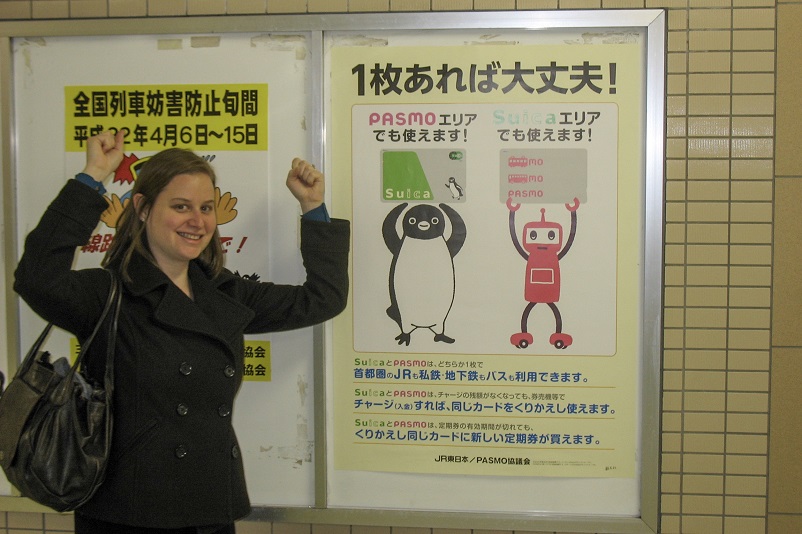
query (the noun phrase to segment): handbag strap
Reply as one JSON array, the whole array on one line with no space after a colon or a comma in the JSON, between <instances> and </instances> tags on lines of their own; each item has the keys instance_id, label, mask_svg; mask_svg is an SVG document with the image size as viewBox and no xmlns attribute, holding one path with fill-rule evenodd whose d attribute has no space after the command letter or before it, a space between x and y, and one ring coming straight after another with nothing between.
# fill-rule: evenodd
<instances>
[{"instance_id":1,"label":"handbag strap","mask_svg":"<svg viewBox=\"0 0 802 534\"><path fill-rule=\"evenodd\" d=\"M81 349L69 371L53 393L52 398L54 402L66 402L70 395L74 376L78 370L88 350L111 310L114 309L113 318L110 324L109 337L107 348L106 372L104 377L105 387L113 386L113 363L114 348L116 341L117 320L121 303L121 286L118 276L111 270L107 270L111 278L110 290L104 307L91 334L81 345ZM45 327L44 335L52 326L52 322ZM41 340L36 340L39 345ZM111 377L112 382L108 382Z\"/></svg>"},{"instance_id":2,"label":"handbag strap","mask_svg":"<svg viewBox=\"0 0 802 534\"><path fill-rule=\"evenodd\" d=\"M122 297L122 292L121 283L118 277L114 272L110 270L113 289L110 290L109 300L112 301L113 310L111 319L109 323L106 352L106 363L104 379L104 388L106 392L107 398L111 398L114 386L114 359L118 322L121 307ZM115 294L111 295L112 290Z\"/></svg>"}]
</instances>

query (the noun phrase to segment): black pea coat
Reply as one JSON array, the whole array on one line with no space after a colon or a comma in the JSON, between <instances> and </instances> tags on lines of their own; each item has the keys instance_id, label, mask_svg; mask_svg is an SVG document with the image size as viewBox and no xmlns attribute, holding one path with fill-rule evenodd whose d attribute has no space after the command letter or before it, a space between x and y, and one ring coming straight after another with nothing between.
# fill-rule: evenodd
<instances>
[{"instance_id":1,"label":"black pea coat","mask_svg":"<svg viewBox=\"0 0 802 534\"><path fill-rule=\"evenodd\" d=\"M133 280L124 284L115 358L114 423L112 453L105 482L97 493L78 513L110 522L156 528L171 528L230 523L248 514L250 510L240 452L231 422L234 400L243 376L244 334L272 332L309 326L336 316L345 307L348 289L348 258L350 227L348 221L334 219L329 223L303 220L301 249L308 280L301 287L245 280L227 271L213 279L199 262L191 262L189 271L194 301L177 288L156 266L141 256L135 256L128 268ZM106 206L105 199L84 185L70 179L25 241L25 250L15 273L15 289L39 316L76 335L80 341L86 338L96 323L109 290L110 278L100 269L71 270L76 248L86 244ZM105 335L98 338L86 359L89 374L102 378Z\"/></svg>"}]
</instances>

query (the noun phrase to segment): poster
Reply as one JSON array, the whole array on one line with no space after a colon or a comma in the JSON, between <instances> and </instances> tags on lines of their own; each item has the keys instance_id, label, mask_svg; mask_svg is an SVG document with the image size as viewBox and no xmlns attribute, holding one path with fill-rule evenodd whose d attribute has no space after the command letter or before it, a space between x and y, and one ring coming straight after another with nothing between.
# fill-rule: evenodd
<instances>
[{"instance_id":1,"label":"poster","mask_svg":"<svg viewBox=\"0 0 802 534\"><path fill-rule=\"evenodd\" d=\"M616 478L633 477L636 467L642 236L642 59L639 45L623 43L574 46L555 44L484 47L340 46L332 50L332 84L335 173L352 176L346 204L353 222L353 283L349 309L334 322L334 466L337 470L498 476Z\"/></svg>"},{"instance_id":2,"label":"poster","mask_svg":"<svg viewBox=\"0 0 802 534\"><path fill-rule=\"evenodd\" d=\"M125 161L113 178L106 179L106 196L117 212L128 199L140 165L156 152L171 147L189 148L210 161L217 174L219 193L216 212L228 269L242 276L276 283L299 284L306 278L299 249L300 207L284 183L293 157L315 158L310 132L316 121L309 113L309 95L297 89L308 85L316 69L310 66L306 33L218 33L209 36L167 34L24 38L14 39L15 200L17 208L16 240L20 247L58 190L85 165L85 139L106 128L127 128ZM314 500L314 386L312 328L246 336L245 381L238 395L233 418L247 473L249 493L254 504L307 505ZM98 266L115 232L113 216L99 223L88 242L76 252L75 268ZM32 339L42 328L41 318L20 302L20 339ZM47 342L55 353L76 352L76 342L69 333L56 329ZM287 484L275 485L278 478Z\"/></svg>"}]
</instances>

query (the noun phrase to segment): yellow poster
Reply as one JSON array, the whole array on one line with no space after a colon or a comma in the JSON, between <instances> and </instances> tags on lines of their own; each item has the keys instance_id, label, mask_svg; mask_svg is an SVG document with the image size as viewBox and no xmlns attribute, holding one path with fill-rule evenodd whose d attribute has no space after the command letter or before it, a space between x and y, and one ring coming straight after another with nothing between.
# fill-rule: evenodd
<instances>
[{"instance_id":1,"label":"yellow poster","mask_svg":"<svg viewBox=\"0 0 802 534\"><path fill-rule=\"evenodd\" d=\"M332 54L333 147L334 175L351 177L351 189L339 188L336 206L346 206L353 223L353 284L348 310L334 321L334 468L344 470L510 476L588 477L634 477L637 464L639 372L642 291L643 83L641 48L635 44L576 46L551 44L495 47L337 47Z\"/></svg>"},{"instance_id":2,"label":"yellow poster","mask_svg":"<svg viewBox=\"0 0 802 534\"><path fill-rule=\"evenodd\" d=\"M219 84L90 86L65 86L65 128L66 152L84 152L86 139L107 129L127 128L130 133L126 138L127 148L138 151L156 151L179 146L187 149L204 151L231 150L267 150L268 101L267 84Z\"/></svg>"}]
</instances>

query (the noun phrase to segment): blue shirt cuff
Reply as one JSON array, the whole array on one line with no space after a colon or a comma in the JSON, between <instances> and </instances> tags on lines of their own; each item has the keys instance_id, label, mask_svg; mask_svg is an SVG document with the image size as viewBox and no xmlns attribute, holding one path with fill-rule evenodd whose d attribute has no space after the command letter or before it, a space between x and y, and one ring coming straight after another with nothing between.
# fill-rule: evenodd
<instances>
[{"instance_id":1,"label":"blue shirt cuff","mask_svg":"<svg viewBox=\"0 0 802 534\"><path fill-rule=\"evenodd\" d=\"M321 204L320 206L302 215L303 219L322 222L330 222L331 220L326 208L325 204Z\"/></svg>"},{"instance_id":2,"label":"blue shirt cuff","mask_svg":"<svg viewBox=\"0 0 802 534\"><path fill-rule=\"evenodd\" d=\"M89 175L82 172L75 175L75 179L80 182L90 187L96 191L101 195L106 194L106 189L102 183L95 180Z\"/></svg>"}]
</instances>

